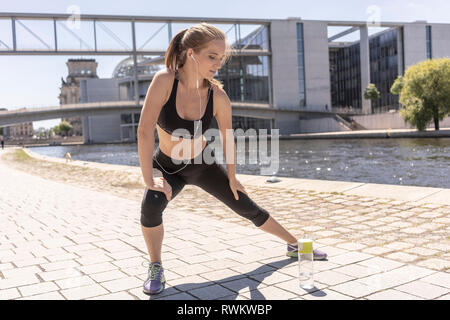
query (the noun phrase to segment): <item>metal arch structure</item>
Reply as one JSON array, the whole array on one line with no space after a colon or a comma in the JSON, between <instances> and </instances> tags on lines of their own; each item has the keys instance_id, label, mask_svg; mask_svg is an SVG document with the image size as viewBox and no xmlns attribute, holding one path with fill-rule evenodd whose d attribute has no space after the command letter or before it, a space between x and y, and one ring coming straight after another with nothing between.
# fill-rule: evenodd
<instances>
[{"instance_id":1,"label":"metal arch structure","mask_svg":"<svg viewBox=\"0 0 450 320\"><path fill-rule=\"evenodd\" d=\"M54 14L32 13L0 13L0 21L10 21L11 46L0 38L0 55L124 55L133 57L134 75L134 85L135 103L139 106L137 63L137 55L149 55L164 56L165 51L159 50L148 50L144 48L167 25L168 44L172 38L172 23L183 23L187 24L203 22L232 25L226 33L234 29L235 41L232 45L234 56L252 56L271 55L270 48L268 50L248 49L248 44L262 31L264 26L270 29L270 20L262 19L248 19L185 17L139 16L105 15L77 14ZM85 21L92 22L93 47L64 24L65 21ZM164 23L161 27L155 32L138 48L136 42L136 23ZM23 21L47 21L53 24L52 35L47 35L46 39L53 39L52 43L48 43L29 27ZM124 22L130 24L130 31L131 47L104 24L104 22ZM24 50L19 48L19 41L17 31L18 25L45 47L45 49L33 48ZM73 37L73 39L89 49L61 49L58 40L58 31L62 28ZM102 29L124 49L120 50L111 50L99 48L97 34L97 27ZM262 25L257 30L251 33L251 38L245 46L241 45L243 40L249 37L241 38L240 25ZM74 42L73 48L77 47Z\"/></svg>"}]
</instances>

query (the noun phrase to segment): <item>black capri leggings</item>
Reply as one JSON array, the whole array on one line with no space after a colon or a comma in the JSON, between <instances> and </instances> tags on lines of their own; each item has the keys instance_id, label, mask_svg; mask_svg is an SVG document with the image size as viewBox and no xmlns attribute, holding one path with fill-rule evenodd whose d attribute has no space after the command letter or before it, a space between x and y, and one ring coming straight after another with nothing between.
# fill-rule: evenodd
<instances>
[{"instance_id":1,"label":"black capri leggings","mask_svg":"<svg viewBox=\"0 0 450 320\"><path fill-rule=\"evenodd\" d=\"M264 224L269 217L269 213L264 209L260 207L246 195L240 191L237 191L240 199L236 200L230 187L227 173L224 167L215 161L211 164L205 163L203 156L206 152L210 153L214 158L214 150L208 143L202 152L196 157L190 160L190 163L183 169L174 174L168 174L160 168L160 164L169 172L173 172L185 166L185 163L173 163L171 158L162 152L158 147L153 157L153 168L161 171L164 177L171 186L172 190L172 200L177 196L186 184L196 185L215 197L221 201L238 214L243 217L251 221L254 225L258 227ZM152 190L146 188L141 205L141 225L145 227L154 227L162 224L162 214L168 202L164 192ZM159 163L155 162L155 157Z\"/></svg>"}]
</instances>

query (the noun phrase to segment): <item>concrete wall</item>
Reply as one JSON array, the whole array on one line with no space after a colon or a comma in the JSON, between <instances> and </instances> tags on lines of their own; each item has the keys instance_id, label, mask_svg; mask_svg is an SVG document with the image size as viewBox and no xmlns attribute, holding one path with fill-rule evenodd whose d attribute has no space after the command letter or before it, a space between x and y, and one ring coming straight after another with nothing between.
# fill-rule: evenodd
<instances>
[{"instance_id":1,"label":"concrete wall","mask_svg":"<svg viewBox=\"0 0 450 320\"><path fill-rule=\"evenodd\" d=\"M303 23L305 58L305 70L306 92L306 106L331 106L331 98L329 60L328 37L327 24L323 22L312 22L308 21Z\"/></svg>"},{"instance_id":2,"label":"concrete wall","mask_svg":"<svg viewBox=\"0 0 450 320\"><path fill-rule=\"evenodd\" d=\"M370 73L370 49L369 44L368 27L364 26L360 28L360 64L361 86L362 108L363 113L368 114L372 113L371 101L364 98L364 94L366 89L371 82Z\"/></svg>"},{"instance_id":3,"label":"concrete wall","mask_svg":"<svg viewBox=\"0 0 450 320\"><path fill-rule=\"evenodd\" d=\"M397 71L398 75L403 75L404 73L404 60L403 33L403 28L401 27L397 27L397 50L398 66Z\"/></svg>"},{"instance_id":4,"label":"concrete wall","mask_svg":"<svg viewBox=\"0 0 450 320\"><path fill-rule=\"evenodd\" d=\"M300 120L300 133L311 133L328 132L345 131L349 131L344 128L333 118L321 118L319 119L314 119Z\"/></svg>"},{"instance_id":5,"label":"concrete wall","mask_svg":"<svg viewBox=\"0 0 450 320\"><path fill-rule=\"evenodd\" d=\"M332 117L311 118L305 114L301 116L295 113L285 112L277 112L275 116L275 128L279 129L279 133L283 135L299 133L309 133L326 132L345 131L350 130L342 125Z\"/></svg>"},{"instance_id":6,"label":"concrete wall","mask_svg":"<svg viewBox=\"0 0 450 320\"><path fill-rule=\"evenodd\" d=\"M80 84L81 92L80 102L84 103L89 102L114 101L119 101L119 90L118 83L117 79L113 78L109 79L99 79L95 78L93 79L84 79L80 80Z\"/></svg>"},{"instance_id":7,"label":"concrete wall","mask_svg":"<svg viewBox=\"0 0 450 320\"><path fill-rule=\"evenodd\" d=\"M450 25L446 25L432 24L431 27L432 41L431 46L432 44L432 58L437 58L450 57Z\"/></svg>"},{"instance_id":8,"label":"concrete wall","mask_svg":"<svg viewBox=\"0 0 450 320\"><path fill-rule=\"evenodd\" d=\"M403 33L404 39L404 49L405 71L410 66L427 59L426 50L426 24L420 23L412 23L410 24L405 24Z\"/></svg>"},{"instance_id":9,"label":"concrete wall","mask_svg":"<svg viewBox=\"0 0 450 320\"><path fill-rule=\"evenodd\" d=\"M120 127L121 119L120 114L110 114L112 115L98 116L87 116L83 117L83 131L84 143L98 143L116 141L120 141ZM111 79L84 79L80 81L81 97L80 101L85 103L88 102L115 101L119 101L119 89L117 79L113 78Z\"/></svg>"},{"instance_id":10,"label":"concrete wall","mask_svg":"<svg viewBox=\"0 0 450 320\"><path fill-rule=\"evenodd\" d=\"M120 125L121 123L120 114L111 114L113 115L99 116L93 116L83 117L83 129L84 143L99 143L117 141L121 141L120 132Z\"/></svg>"},{"instance_id":11,"label":"concrete wall","mask_svg":"<svg viewBox=\"0 0 450 320\"><path fill-rule=\"evenodd\" d=\"M270 27L271 46L272 54L273 104L275 108L299 109L298 61L297 60L297 38L296 21L290 20L284 21L272 21Z\"/></svg>"},{"instance_id":12,"label":"concrete wall","mask_svg":"<svg viewBox=\"0 0 450 320\"><path fill-rule=\"evenodd\" d=\"M300 129L300 123L299 118L297 115L293 116L293 114L289 113L277 113L274 118L275 118L274 124L274 128L279 129L279 134L285 135L286 134L298 133Z\"/></svg>"},{"instance_id":13,"label":"concrete wall","mask_svg":"<svg viewBox=\"0 0 450 320\"><path fill-rule=\"evenodd\" d=\"M272 69L273 89L273 104L275 108L298 110L304 108L299 105L298 54L297 41L297 23L303 23L305 64L306 102L308 107L324 109L326 104L331 107L329 61L327 23L310 21L306 22L295 19L283 21L272 21L271 26ZM293 117L292 114L285 114L277 113L275 117L275 128L279 129L281 134L287 134L303 132L317 132L342 130L334 119L299 120L298 116Z\"/></svg>"},{"instance_id":14,"label":"concrete wall","mask_svg":"<svg viewBox=\"0 0 450 320\"><path fill-rule=\"evenodd\" d=\"M410 124L406 124L401 116L398 112L394 113L376 114L372 115L368 115L354 116L350 118L354 119L358 123L367 129L371 130L382 129L414 129ZM450 117L446 117L443 121L440 122L440 129L445 128L450 128ZM427 127L430 128L434 128L434 121Z\"/></svg>"}]
</instances>

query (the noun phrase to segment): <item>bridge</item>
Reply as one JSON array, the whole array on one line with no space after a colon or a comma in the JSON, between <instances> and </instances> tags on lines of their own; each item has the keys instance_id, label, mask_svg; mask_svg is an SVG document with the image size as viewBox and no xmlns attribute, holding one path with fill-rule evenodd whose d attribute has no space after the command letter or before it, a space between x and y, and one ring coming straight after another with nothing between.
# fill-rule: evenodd
<instances>
[{"instance_id":1,"label":"bridge","mask_svg":"<svg viewBox=\"0 0 450 320\"><path fill-rule=\"evenodd\" d=\"M0 55L124 55L133 57L134 101L118 101L72 104L4 111L0 111L0 127L19 123L70 117L140 112L144 101L139 100L138 87L137 56L147 55L164 57L165 49L175 33L185 28L188 24L204 22L220 25L226 34L232 45L232 56L272 56L270 46L261 46L255 49L250 44L270 26L271 19L247 19L191 17L168 17L82 14L77 6L73 6L73 12L68 14L12 13L0 13L0 25L10 37L5 40L0 39ZM300 119L332 117L345 126L351 126L344 117L355 113L309 107L286 108L272 107L273 102L272 89L269 81L269 100L267 104L232 102L233 116L273 119L281 114L287 117ZM31 36L35 43L24 44L23 35Z\"/></svg>"},{"instance_id":2,"label":"bridge","mask_svg":"<svg viewBox=\"0 0 450 320\"><path fill-rule=\"evenodd\" d=\"M30 122L60 118L65 118L82 116L105 115L138 112L140 113L144 102L142 99L137 106L134 101L116 101L87 103L71 104L34 108L27 108L4 111L0 111L0 127L3 127L19 123ZM325 110L303 107L300 109L288 109L272 108L267 104L232 102L232 116L240 116L260 118L274 118L277 113L285 113L300 117L335 117L338 113ZM348 112L346 115L358 114Z\"/></svg>"},{"instance_id":3,"label":"bridge","mask_svg":"<svg viewBox=\"0 0 450 320\"><path fill-rule=\"evenodd\" d=\"M137 62L137 55L164 56L165 50L174 34L186 28L188 24L204 22L222 25L231 43L234 56L271 56L270 49L256 49L250 46L251 41L263 32L265 27L270 25L270 20L264 19L200 18L178 17L103 15L81 14L79 6L74 5L70 14L14 13L0 13L0 28L4 29L4 35L10 34L9 40L0 39L0 55L120 55L131 56L133 60L134 88L135 104L139 105ZM24 35L30 36L35 42L24 44Z\"/></svg>"}]
</instances>

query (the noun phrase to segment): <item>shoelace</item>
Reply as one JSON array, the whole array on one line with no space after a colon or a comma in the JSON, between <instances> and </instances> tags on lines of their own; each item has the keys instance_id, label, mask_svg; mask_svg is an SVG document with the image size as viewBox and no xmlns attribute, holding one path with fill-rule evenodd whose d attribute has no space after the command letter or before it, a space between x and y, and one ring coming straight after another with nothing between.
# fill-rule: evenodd
<instances>
[{"instance_id":1,"label":"shoelace","mask_svg":"<svg viewBox=\"0 0 450 320\"><path fill-rule=\"evenodd\" d=\"M141 265L145 267L149 268L150 278L150 280L156 280L157 278L157 276L162 268L162 266L161 265L157 265L153 263L149 263L148 261L143 261Z\"/></svg>"}]
</instances>

